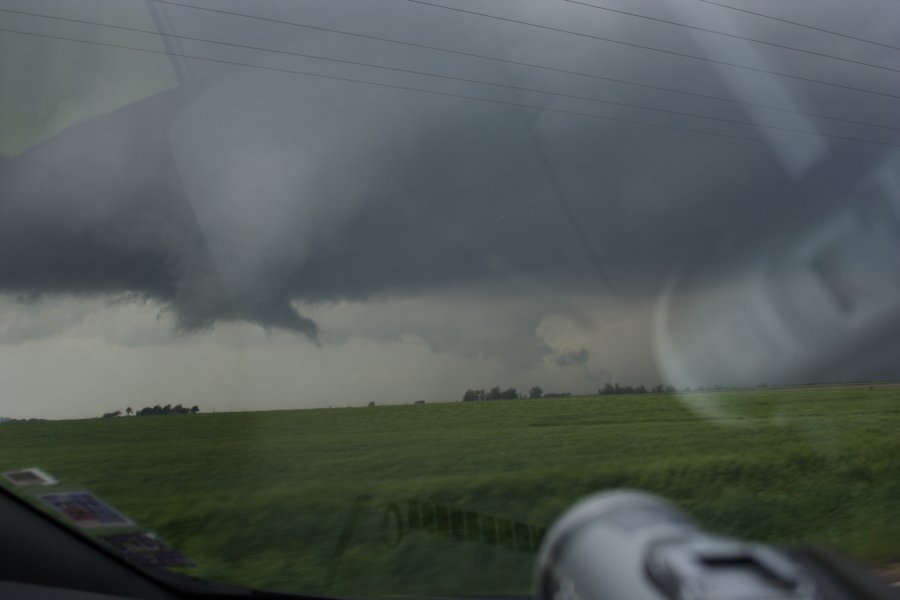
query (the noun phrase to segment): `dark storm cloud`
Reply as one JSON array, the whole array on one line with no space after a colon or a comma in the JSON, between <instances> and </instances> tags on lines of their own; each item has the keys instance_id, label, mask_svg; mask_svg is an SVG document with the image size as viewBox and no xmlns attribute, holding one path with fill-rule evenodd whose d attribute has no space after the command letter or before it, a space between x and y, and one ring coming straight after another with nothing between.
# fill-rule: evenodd
<instances>
[{"instance_id":1,"label":"dark storm cloud","mask_svg":"<svg viewBox=\"0 0 900 600\"><path fill-rule=\"evenodd\" d=\"M577 276L580 285L602 290L607 277L621 295L656 293L670 273L724 241L754 232L761 236L790 215L836 203L868 164L860 158L830 155L799 178L764 144L577 117L503 105L250 69L222 70L197 62L198 81L74 127L18 157L0 162L0 290L23 295L132 293L166 302L185 330L207 327L220 320L241 320L316 336L316 325L291 307L294 300L311 302L501 279L519 273L553 286ZM468 45L496 55L522 53L526 60L722 94L729 92L706 64L637 53L612 62L597 43L398 3L390 8L324 11L320 21L349 29L386 32L449 46ZM184 27L270 45L493 80L521 87L536 87L744 119L741 108L509 66L317 34L251 27L184 13ZM468 84L262 55L250 62L514 102L752 137L752 128ZM596 14L554 4L522 4L521 17L599 33L610 26ZM639 23L614 21L616 35L699 52L683 33L666 30L643 32ZM814 113L819 102L853 113L845 92L818 91L805 107ZM590 356L586 349L556 358L568 364L583 364ZM890 121L886 102L866 118ZM803 136L780 135L786 143L802 143ZM818 123L823 130L840 131L835 123ZM871 149L844 143L843 150Z\"/></svg>"},{"instance_id":2,"label":"dark storm cloud","mask_svg":"<svg viewBox=\"0 0 900 600\"><path fill-rule=\"evenodd\" d=\"M582 349L568 351L554 358L554 364L561 367L582 366L586 364L590 359L590 354L589 350L585 348L581 348Z\"/></svg>"},{"instance_id":3,"label":"dark storm cloud","mask_svg":"<svg viewBox=\"0 0 900 600\"><path fill-rule=\"evenodd\" d=\"M0 260L0 289L33 297L47 293L102 294L129 292L168 302L176 312L180 326L186 329L206 328L217 320L242 319L268 327L281 327L315 335L314 324L295 313L284 295L268 294L252 297L228 297L209 255L207 245L175 176L174 167L166 148L166 130L160 128L190 95L185 88L137 104L94 122L85 123L2 166L3 201L0 205L0 234L3 250Z\"/></svg>"}]
</instances>

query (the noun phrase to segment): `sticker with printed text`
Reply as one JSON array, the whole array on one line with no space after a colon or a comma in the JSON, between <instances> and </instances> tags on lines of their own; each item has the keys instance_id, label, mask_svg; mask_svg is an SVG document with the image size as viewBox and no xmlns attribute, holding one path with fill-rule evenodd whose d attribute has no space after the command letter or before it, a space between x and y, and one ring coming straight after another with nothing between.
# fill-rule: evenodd
<instances>
[{"instance_id":1,"label":"sticker with printed text","mask_svg":"<svg viewBox=\"0 0 900 600\"><path fill-rule=\"evenodd\" d=\"M53 485L59 482L56 479L40 469L36 468L27 468L3 473L3 477L12 483L18 486Z\"/></svg>"},{"instance_id":2,"label":"sticker with printed text","mask_svg":"<svg viewBox=\"0 0 900 600\"><path fill-rule=\"evenodd\" d=\"M158 538L155 534L146 532L130 533L98 536L98 538L106 543L122 554L133 563L143 567L170 567L197 566L193 561Z\"/></svg>"},{"instance_id":3,"label":"sticker with printed text","mask_svg":"<svg viewBox=\"0 0 900 600\"><path fill-rule=\"evenodd\" d=\"M95 528L125 526L135 523L90 493L84 491L38 495L38 498L43 502L59 512L79 526L86 529Z\"/></svg>"}]
</instances>

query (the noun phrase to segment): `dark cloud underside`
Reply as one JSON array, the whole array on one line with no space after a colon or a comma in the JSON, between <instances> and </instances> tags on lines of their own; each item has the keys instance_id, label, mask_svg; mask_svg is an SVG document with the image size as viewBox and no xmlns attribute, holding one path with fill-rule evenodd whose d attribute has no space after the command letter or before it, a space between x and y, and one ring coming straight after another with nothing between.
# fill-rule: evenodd
<instances>
[{"instance_id":1,"label":"dark cloud underside","mask_svg":"<svg viewBox=\"0 0 900 600\"><path fill-rule=\"evenodd\" d=\"M233 319L317 336L317 325L295 311L291 302L360 298L391 290L415 291L521 276L555 285L568 278L602 291L608 278L620 294L655 294L672 271L725 244L744 235L764 240L771 230L837 203L871 162L854 156L828 155L801 178L790 172L767 144L440 96L242 68L225 71L198 63L199 82L157 95L74 127L18 156L0 162L0 290L20 295L133 293L169 304L186 331ZM434 71L460 73L520 87L549 88L737 119L748 117L738 106L607 85L504 65L480 63L392 48L368 56L362 42L308 34L278 39L248 30L249 43L256 37L293 51L312 49ZM721 85L710 66L631 53L613 66L598 46L558 36L542 52L541 62L582 71L611 70L688 89L711 89ZM500 89L377 71L378 81L462 94L756 138L754 128ZM505 25L449 19L442 13L410 11L410 24L444 44L467 30L486 52L511 53L545 39ZM851 115L853 103L845 93L789 84L795 95ZM363 29L374 9L323 12L322 22ZM562 8L546 10L530 4L522 13L533 19L576 18ZM374 79L372 70L318 66L319 72ZM585 348L556 358L560 366L585 364L590 354ZM636 23L622 23L619 36L650 41ZM682 33L669 32L656 42L693 47ZM887 102L865 117L889 122ZM255 62L282 68L286 59L268 56ZM218 33L236 36L241 29L231 22ZM786 144L803 142L803 136L781 134ZM392 27L374 11L373 23L387 30ZM862 147L830 142L832 149L857 150ZM185 18L185 28L203 22L195 15Z\"/></svg>"}]
</instances>

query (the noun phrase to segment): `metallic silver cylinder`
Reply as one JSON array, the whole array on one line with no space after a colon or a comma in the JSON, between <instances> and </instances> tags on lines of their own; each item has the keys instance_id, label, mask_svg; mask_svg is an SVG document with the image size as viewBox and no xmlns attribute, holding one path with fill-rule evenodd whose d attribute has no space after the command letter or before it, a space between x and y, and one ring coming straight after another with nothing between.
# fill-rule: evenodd
<instances>
[{"instance_id":1,"label":"metallic silver cylinder","mask_svg":"<svg viewBox=\"0 0 900 600\"><path fill-rule=\"evenodd\" d=\"M595 495L581 502L564 514L548 532L538 556L535 574L535 596L537 600L656 600L668 598L696 600L734 598L748 600L757 598L805 600L817 598L814 581L801 566L777 550L761 545L705 533L686 515L666 501L648 494L632 491L618 491Z\"/></svg>"}]
</instances>

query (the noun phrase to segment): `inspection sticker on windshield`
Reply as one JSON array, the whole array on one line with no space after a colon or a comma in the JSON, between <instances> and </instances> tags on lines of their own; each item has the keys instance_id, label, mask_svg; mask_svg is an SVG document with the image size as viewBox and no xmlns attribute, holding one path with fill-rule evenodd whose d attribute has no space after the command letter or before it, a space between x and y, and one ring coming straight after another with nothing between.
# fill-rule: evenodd
<instances>
[{"instance_id":1,"label":"inspection sticker on windshield","mask_svg":"<svg viewBox=\"0 0 900 600\"><path fill-rule=\"evenodd\" d=\"M136 532L130 533L98 536L99 539L105 542L123 554L132 562L143 567L164 567L197 566L194 562L180 552L169 546L153 533Z\"/></svg>"},{"instance_id":2,"label":"inspection sticker on windshield","mask_svg":"<svg viewBox=\"0 0 900 600\"><path fill-rule=\"evenodd\" d=\"M37 468L30 468L14 471L4 472L3 477L17 486L50 485L58 484L57 480L43 471Z\"/></svg>"},{"instance_id":3,"label":"inspection sticker on windshield","mask_svg":"<svg viewBox=\"0 0 900 600\"><path fill-rule=\"evenodd\" d=\"M50 506L83 528L95 528L133 525L132 521L93 495L87 492L69 492L67 493L44 494L37 496L41 501Z\"/></svg>"}]
</instances>

